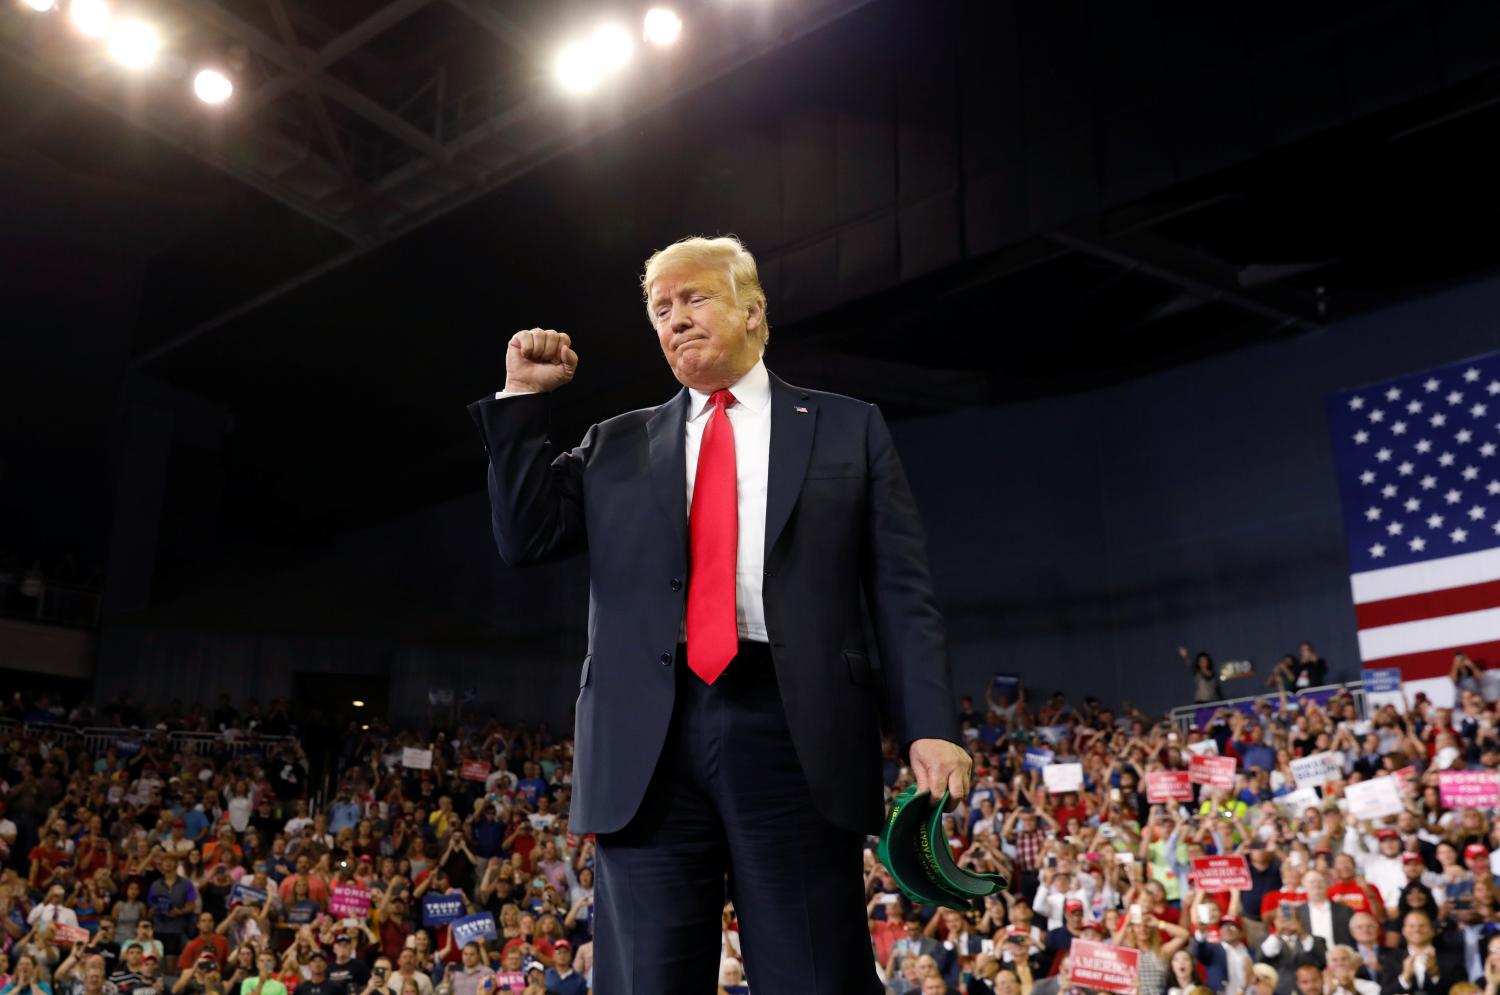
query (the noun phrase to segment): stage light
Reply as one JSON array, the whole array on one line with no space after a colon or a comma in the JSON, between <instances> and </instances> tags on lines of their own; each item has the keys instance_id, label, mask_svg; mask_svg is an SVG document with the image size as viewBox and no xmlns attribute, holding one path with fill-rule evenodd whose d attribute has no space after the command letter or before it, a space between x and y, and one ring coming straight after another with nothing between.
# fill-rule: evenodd
<instances>
[{"instance_id":1,"label":"stage light","mask_svg":"<svg viewBox=\"0 0 1500 995\"><path fill-rule=\"evenodd\" d=\"M105 0L72 0L69 6L69 17L75 28L82 34L88 37L102 37L108 29L111 16L110 9Z\"/></svg>"},{"instance_id":2,"label":"stage light","mask_svg":"<svg viewBox=\"0 0 1500 995\"><path fill-rule=\"evenodd\" d=\"M196 74L193 85L196 96L202 101L209 104L218 104L227 100L233 94L233 85L227 76L214 69L203 69ZM362 703L356 702L356 708Z\"/></svg>"},{"instance_id":3,"label":"stage light","mask_svg":"<svg viewBox=\"0 0 1500 995\"><path fill-rule=\"evenodd\" d=\"M646 13L644 21L644 36L647 41L658 46L670 45L679 38L683 22L673 11L663 8L652 8Z\"/></svg>"},{"instance_id":4,"label":"stage light","mask_svg":"<svg viewBox=\"0 0 1500 995\"><path fill-rule=\"evenodd\" d=\"M128 20L119 22L110 29L108 43L110 56L118 63L132 69L143 69L149 67L155 60L161 46L160 36L153 27L141 21Z\"/></svg>"},{"instance_id":5,"label":"stage light","mask_svg":"<svg viewBox=\"0 0 1500 995\"><path fill-rule=\"evenodd\" d=\"M603 70L607 72L621 68L629 62L633 49L633 45L629 34L619 24L607 24L597 28L591 37L589 45L593 56L600 64Z\"/></svg>"},{"instance_id":6,"label":"stage light","mask_svg":"<svg viewBox=\"0 0 1500 995\"><path fill-rule=\"evenodd\" d=\"M52 10L55 6L54 0L25 0L26 5L35 12L46 12Z\"/></svg>"},{"instance_id":7,"label":"stage light","mask_svg":"<svg viewBox=\"0 0 1500 995\"><path fill-rule=\"evenodd\" d=\"M356 708L362 708L365 706L365 702L362 700L356 699L352 701L352 706Z\"/></svg>"},{"instance_id":8,"label":"stage light","mask_svg":"<svg viewBox=\"0 0 1500 995\"><path fill-rule=\"evenodd\" d=\"M582 43L573 43L566 46L560 51L555 64L555 71L559 84L569 92L577 94L587 93L597 85L602 75L602 68L597 61L590 46Z\"/></svg>"},{"instance_id":9,"label":"stage light","mask_svg":"<svg viewBox=\"0 0 1500 995\"><path fill-rule=\"evenodd\" d=\"M369 724L361 724L361 731L368 731L370 727Z\"/></svg>"}]
</instances>

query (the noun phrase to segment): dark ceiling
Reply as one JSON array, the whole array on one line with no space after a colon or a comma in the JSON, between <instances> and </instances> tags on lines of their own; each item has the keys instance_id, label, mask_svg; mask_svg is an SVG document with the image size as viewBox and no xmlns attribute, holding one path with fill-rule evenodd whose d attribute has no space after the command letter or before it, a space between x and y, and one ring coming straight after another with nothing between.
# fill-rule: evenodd
<instances>
[{"instance_id":1,"label":"dark ceiling","mask_svg":"<svg viewBox=\"0 0 1500 995\"><path fill-rule=\"evenodd\" d=\"M566 441L599 417L665 399L675 388L641 315L635 275L650 250L685 233L737 230L761 256L772 304L769 364L789 380L875 399L895 415L1069 393L1288 335L1492 271L1500 259L1493 177L1500 175L1500 18L1489 4L1268 4L1210 13L1197 4L1060 2L1045 9L998 2L793 4L719 0L690 6L706 39L651 80L623 86L589 109L550 97L538 54L603 5L477 1L392 4L214 0L172 4L194 46L218 46L243 61L253 113L208 123L198 109L91 90L65 78L73 59L17 10L4 11L0 90L13 113L0 123L10 339L7 351L43 377L11 372L2 385L38 416L4 438L11 466L43 467L38 450L106 456L122 384L147 382L200 399L224 419L212 469L215 530L223 545L304 544L477 488L483 465L463 405L500 385L502 348L513 329L541 324L570 331L583 361L557 428ZM438 153L381 115L393 115L440 146L495 121L489 140ZM301 149L302 166L272 172L287 149ZM724 12L753 8L748 34Z\"/></svg>"}]
</instances>

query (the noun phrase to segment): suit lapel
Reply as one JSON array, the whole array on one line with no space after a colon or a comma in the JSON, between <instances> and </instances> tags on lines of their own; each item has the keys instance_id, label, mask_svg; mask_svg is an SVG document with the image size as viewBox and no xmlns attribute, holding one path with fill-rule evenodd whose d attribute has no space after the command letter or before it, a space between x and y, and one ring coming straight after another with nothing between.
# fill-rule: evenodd
<instances>
[{"instance_id":1,"label":"suit lapel","mask_svg":"<svg viewBox=\"0 0 1500 995\"><path fill-rule=\"evenodd\" d=\"M673 529L680 549L686 550L686 528L687 516L686 501L685 426L689 394L684 387L676 397L660 406L647 422L648 458L652 487Z\"/></svg>"},{"instance_id":2,"label":"suit lapel","mask_svg":"<svg viewBox=\"0 0 1500 995\"><path fill-rule=\"evenodd\" d=\"M767 563L771 563L771 553L785 526L800 494L810 458L818 409L807 392L787 384L771 373L771 433L768 467L768 483L764 556Z\"/></svg>"}]
</instances>

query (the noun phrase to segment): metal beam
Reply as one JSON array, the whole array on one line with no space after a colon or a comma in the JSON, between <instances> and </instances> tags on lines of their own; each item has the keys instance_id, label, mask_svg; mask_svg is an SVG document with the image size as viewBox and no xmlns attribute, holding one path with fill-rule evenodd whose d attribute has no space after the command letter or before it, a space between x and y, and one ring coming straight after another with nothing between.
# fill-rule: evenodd
<instances>
[{"instance_id":1,"label":"metal beam","mask_svg":"<svg viewBox=\"0 0 1500 995\"><path fill-rule=\"evenodd\" d=\"M464 14L481 26L498 40L523 52L529 53L535 50L535 40L510 18L496 10L482 0L448 0L450 5Z\"/></svg>"},{"instance_id":2,"label":"metal beam","mask_svg":"<svg viewBox=\"0 0 1500 995\"><path fill-rule=\"evenodd\" d=\"M341 82L324 74L312 77L308 83L320 92L370 121L390 134L417 149L438 163L446 162L444 146L429 135L387 110L372 99ZM253 50L288 73L298 74L303 70L299 60L274 39L210 0L174 0L186 15L201 19L217 30L246 44Z\"/></svg>"},{"instance_id":3,"label":"metal beam","mask_svg":"<svg viewBox=\"0 0 1500 995\"><path fill-rule=\"evenodd\" d=\"M1056 244L1142 273L1181 288L1206 301L1221 301L1251 313L1306 331L1320 328L1326 317L1323 302L1295 288L1274 284L1249 289L1239 280L1239 271L1230 264L1141 230L1109 235L1081 226L1071 230L1048 232L1044 237Z\"/></svg>"},{"instance_id":4,"label":"metal beam","mask_svg":"<svg viewBox=\"0 0 1500 995\"><path fill-rule=\"evenodd\" d=\"M309 59L303 60L302 68L271 80L237 102L238 111L243 114L252 113L287 93L309 83L313 77L324 71L344 57L428 5L435 0L392 0L349 30L326 43Z\"/></svg>"},{"instance_id":5,"label":"metal beam","mask_svg":"<svg viewBox=\"0 0 1500 995\"><path fill-rule=\"evenodd\" d=\"M32 56L26 49L0 40L0 54L37 75L147 132L182 152L217 169L343 236L356 245L365 245L365 236L341 217L273 177L263 174L248 164L226 155L201 140L201 136L181 127L180 118L171 123L164 117L152 114L148 109L120 100L118 90L103 91L86 83L84 74L61 71Z\"/></svg>"}]
</instances>

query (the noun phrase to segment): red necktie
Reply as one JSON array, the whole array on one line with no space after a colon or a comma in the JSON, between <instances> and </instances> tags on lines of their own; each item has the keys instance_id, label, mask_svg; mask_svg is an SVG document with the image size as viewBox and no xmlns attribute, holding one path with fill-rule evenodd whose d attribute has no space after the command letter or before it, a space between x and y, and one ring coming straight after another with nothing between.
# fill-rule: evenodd
<instances>
[{"instance_id":1,"label":"red necktie","mask_svg":"<svg viewBox=\"0 0 1500 995\"><path fill-rule=\"evenodd\" d=\"M729 390L718 390L709 398L713 408L703 434L699 451L690 516L690 573L686 625L688 666L707 683L713 684L738 652L738 633L736 617L736 570L738 541L736 463L733 430L725 408L735 400Z\"/></svg>"}]
</instances>

